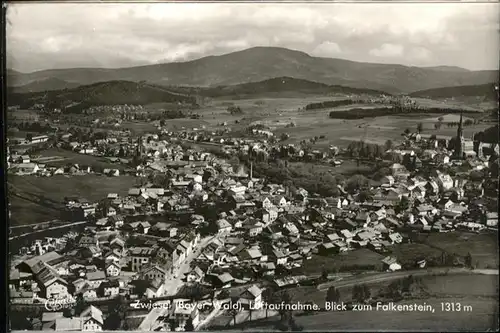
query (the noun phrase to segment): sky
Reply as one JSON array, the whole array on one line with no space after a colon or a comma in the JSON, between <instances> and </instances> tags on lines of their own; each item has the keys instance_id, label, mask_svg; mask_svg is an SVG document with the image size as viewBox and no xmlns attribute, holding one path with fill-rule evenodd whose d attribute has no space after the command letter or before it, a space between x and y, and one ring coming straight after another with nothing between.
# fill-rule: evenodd
<instances>
[{"instance_id":1,"label":"sky","mask_svg":"<svg viewBox=\"0 0 500 333\"><path fill-rule=\"evenodd\" d=\"M401 64L412 66L457 66L473 70L499 69L499 3L328 3L305 4L275 3L93 3L24 3L7 5L7 64L9 68L25 72L57 68L96 67L113 68L191 60L211 55L219 55L256 46L278 46L302 51L314 56L345 59L365 62Z\"/></svg>"}]
</instances>

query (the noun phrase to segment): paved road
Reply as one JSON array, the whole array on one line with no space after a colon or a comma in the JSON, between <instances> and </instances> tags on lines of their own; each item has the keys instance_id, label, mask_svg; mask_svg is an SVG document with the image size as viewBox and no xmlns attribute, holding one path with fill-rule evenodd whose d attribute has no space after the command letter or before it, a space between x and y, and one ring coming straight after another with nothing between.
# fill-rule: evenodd
<instances>
[{"instance_id":1,"label":"paved road","mask_svg":"<svg viewBox=\"0 0 500 333\"><path fill-rule=\"evenodd\" d=\"M81 222L76 222L68 224L66 224L54 227L43 229L38 230L23 234L11 237L9 237L9 241L28 236L35 234L64 228L74 227L75 226L89 223L89 221L79 221Z\"/></svg>"},{"instance_id":2,"label":"paved road","mask_svg":"<svg viewBox=\"0 0 500 333\"><path fill-rule=\"evenodd\" d=\"M181 279L185 276L183 275L188 272L190 268L191 262L198 257L203 249L208 245L211 240L216 237L210 236L212 237L207 237L200 240L197 246L186 259L182 262L180 266L176 271L174 277L168 278L166 282L165 296L171 296L175 295L184 283Z\"/></svg>"},{"instance_id":3,"label":"paved road","mask_svg":"<svg viewBox=\"0 0 500 333\"><path fill-rule=\"evenodd\" d=\"M151 310L141 323L138 329L138 331L153 331L155 328L156 323L159 317L167 315L169 311L169 309L165 307L160 307L162 308L156 308Z\"/></svg>"},{"instance_id":4,"label":"paved road","mask_svg":"<svg viewBox=\"0 0 500 333\"><path fill-rule=\"evenodd\" d=\"M166 280L165 296L175 296L184 283L181 279L183 278L184 274L189 271L191 262L200 255L201 251L205 248L214 237L211 236L201 239L196 247L192 252L181 264L175 273L175 276ZM139 327L139 331L149 331L154 330L158 317L165 316L169 313L170 305L168 307L169 301L159 301L154 303L159 307L152 309L144 319ZM160 304L164 304L166 306L160 306Z\"/></svg>"},{"instance_id":5,"label":"paved road","mask_svg":"<svg viewBox=\"0 0 500 333\"><path fill-rule=\"evenodd\" d=\"M432 268L409 271L403 271L380 273L376 273L365 275L354 276L340 280L324 283L317 287L319 291L327 290L330 286L339 287L347 287L362 283L375 283L403 278L410 275L415 276L424 276L436 274L448 274L450 275L467 273L470 274L479 274L498 275L498 270L491 270L477 269L473 270L462 268L444 268L438 267Z\"/></svg>"},{"instance_id":6,"label":"paved road","mask_svg":"<svg viewBox=\"0 0 500 333\"><path fill-rule=\"evenodd\" d=\"M216 317L220 315L220 314L224 311L219 308L215 308L210 314L195 327L195 330L199 330L208 324Z\"/></svg>"}]
</instances>

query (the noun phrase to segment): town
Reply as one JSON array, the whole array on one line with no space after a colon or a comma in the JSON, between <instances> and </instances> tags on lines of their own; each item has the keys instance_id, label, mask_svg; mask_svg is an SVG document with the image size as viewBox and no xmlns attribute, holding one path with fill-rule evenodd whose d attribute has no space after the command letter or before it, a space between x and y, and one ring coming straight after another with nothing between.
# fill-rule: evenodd
<instances>
[{"instance_id":1,"label":"town","mask_svg":"<svg viewBox=\"0 0 500 333\"><path fill-rule=\"evenodd\" d=\"M438 255L417 252L409 256L396 249L422 242L422 235L448 237L461 233L497 235L498 229L498 167L499 145L463 137L464 120L460 114L455 137L428 135L420 128L404 130L399 143L390 141L378 146L360 140L345 147L330 146L325 149L312 149L308 143L282 144L283 139L264 126L250 126L245 133L233 133L227 123L212 131L202 128L169 130L159 124L155 132L134 136L130 131L110 130L105 132L85 133L75 128L63 133L8 139L8 172L16 177L79 177L91 174L100 176L101 182L127 176L138 180L124 193L109 193L96 202L80 197L78 191L65 199L59 216L34 232L22 234L11 228L11 249L9 287L12 307L18 316L11 329L93 331L104 330L191 331L242 324L259 319L279 315L287 329L300 330L291 311L255 308L254 304L304 303L311 300L292 295L295 288L311 285L325 291L324 302L331 302L348 297L350 302L392 302L397 296L377 295L362 283L352 282L359 290L350 295L339 294L338 282L358 279L360 273L405 277L401 271L415 276L433 269L475 270L493 268L483 266L465 249L449 251L439 248ZM39 155L36 147L42 145L81 155L107 158L114 167L78 164L54 165L59 158ZM314 185L288 166L291 161L334 170ZM356 174L344 178L334 171L346 164L355 168L366 163L374 170L371 176ZM9 183L9 192L23 195L16 185ZM352 254L369 258L342 261ZM219 305L238 303L238 310ZM318 311L325 311L325 304L319 304Z\"/></svg>"}]
</instances>

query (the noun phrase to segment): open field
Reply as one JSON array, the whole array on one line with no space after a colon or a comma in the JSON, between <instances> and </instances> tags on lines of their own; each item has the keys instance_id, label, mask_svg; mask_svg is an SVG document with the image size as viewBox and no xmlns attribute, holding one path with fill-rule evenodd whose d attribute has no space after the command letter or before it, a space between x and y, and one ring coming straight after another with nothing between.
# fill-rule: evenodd
<instances>
[{"instance_id":1,"label":"open field","mask_svg":"<svg viewBox=\"0 0 500 333\"><path fill-rule=\"evenodd\" d=\"M395 245L390 249L393 251L393 255L397 257L401 265L415 265L418 260L425 258L436 257L441 257L442 251L424 244L416 243L412 243L408 244L407 243L403 244L399 244Z\"/></svg>"},{"instance_id":2,"label":"open field","mask_svg":"<svg viewBox=\"0 0 500 333\"><path fill-rule=\"evenodd\" d=\"M351 160L345 160L341 165L337 166L327 164L298 162L290 162L289 165L295 169L299 168L303 168L312 172L330 172L334 174L343 174L350 175L354 173L359 174L369 173L373 171L373 167L369 165L360 162L359 168L356 162Z\"/></svg>"},{"instance_id":3,"label":"open field","mask_svg":"<svg viewBox=\"0 0 500 333\"><path fill-rule=\"evenodd\" d=\"M347 99L348 95L340 96L292 96L287 98L282 96L244 99L217 98L208 101L198 109L192 111L202 116L198 119L174 119L166 120L166 127L171 130L199 128L203 126L209 131L221 127L217 125L226 122L235 131L241 130L253 122L258 121L273 128L277 135L284 133L290 134L290 138L284 143L293 143L316 136L324 135L327 139L317 143L314 148L322 148L331 144L345 147L350 142L345 138L357 138L376 143L384 142L388 140L399 141L404 128L415 130L420 121L423 125L424 133L452 136L456 134L456 127L442 126L440 130L433 129L438 117L448 115L439 115L421 114L398 116L385 116L367 119L352 120L332 119L328 117L330 109L298 111L308 104L339 99ZM153 131L158 127L158 122L123 122L121 128L130 129L138 133L144 133ZM490 126L490 124L480 124L464 127L464 136L468 137ZM239 106L245 113L238 115L232 115L226 110L229 105ZM420 99L420 103L443 107L443 102ZM453 107L464 107L464 103L449 101L444 104ZM361 105L351 105L335 108L339 110L347 109ZM297 127L289 128L284 127L292 121ZM159 108L161 106L149 105L147 109ZM363 104L362 107L371 108L376 106Z\"/></svg>"},{"instance_id":4,"label":"open field","mask_svg":"<svg viewBox=\"0 0 500 333\"><path fill-rule=\"evenodd\" d=\"M201 126L208 125L209 123L203 119L178 118L180 119L166 119L163 127L173 131L182 130L184 129L189 130L196 127L201 129ZM120 129L128 129L135 132L136 134L140 134L156 132L159 125L159 121L147 122L141 122L138 121L134 122L122 122Z\"/></svg>"},{"instance_id":5,"label":"open field","mask_svg":"<svg viewBox=\"0 0 500 333\"><path fill-rule=\"evenodd\" d=\"M452 275L448 276L430 276L422 277L422 281L426 286L429 293L438 296L458 296L462 295L470 297L498 297L497 287L498 289L498 275Z\"/></svg>"},{"instance_id":6,"label":"open field","mask_svg":"<svg viewBox=\"0 0 500 333\"><path fill-rule=\"evenodd\" d=\"M214 100L201 108L198 112L207 123L208 128L225 121L234 129L239 129L244 124L234 125L235 121L250 117L274 129L276 134L287 133L291 136L285 143L294 143L317 136L324 135L328 139L317 143L317 147L326 146L330 144L345 146L350 142L340 138L364 138L376 142L384 142L388 140L396 141L401 139L401 135L405 128L416 130L417 124L422 122L424 133L452 136L456 134L456 127L442 126L438 131L433 127L439 116L447 117L447 115L440 115L419 114L399 116L385 116L367 119L351 120L329 119L328 115L331 109L297 111L310 103L347 98L347 96L334 98L326 96L310 96L303 98L271 98L235 100L221 99ZM489 124L478 124L464 127L464 136L468 137L490 126ZM227 106L232 104L241 107L244 114L231 116L226 110ZM430 106L444 107L441 102L436 102L422 99L422 103L426 103ZM451 108L465 105L456 103L447 105ZM285 128L285 124L296 123L294 128ZM350 104L347 109L354 107ZM364 105L369 108L375 106ZM339 108L346 109L345 106Z\"/></svg>"},{"instance_id":7,"label":"open field","mask_svg":"<svg viewBox=\"0 0 500 333\"><path fill-rule=\"evenodd\" d=\"M425 258L440 257L443 250L449 253L455 253L461 256L465 256L470 252L472 257L473 263L478 268L498 268L498 241L495 234L477 234L457 231L449 233L438 233L422 234L422 241L425 243L407 243L394 245L390 249L392 253L398 260L403 265L407 264L412 266L419 260ZM338 269L343 266L360 265L372 265L380 262L384 256L367 249L360 249L330 256L313 256L312 259L304 261L301 271L308 274L321 274L323 268L330 270Z\"/></svg>"},{"instance_id":8,"label":"open field","mask_svg":"<svg viewBox=\"0 0 500 333\"><path fill-rule=\"evenodd\" d=\"M291 136L285 143L293 143L316 136L324 135L326 140L318 142L318 144L329 144L345 146L349 143L345 138L357 138L358 141L361 140L377 142L383 142L390 140L397 142L401 140L403 131L406 127L415 132L418 123L422 123L424 133L449 136L455 136L457 127L448 127L444 125L438 131L434 127L435 122L429 120L429 115L424 115L408 117L398 116L386 116L368 119L351 120L329 119L326 113L315 112L315 114L311 114L305 115L301 113L294 117L290 117L290 122L294 122L297 126L293 128L281 128L276 131L278 135L281 133L287 133ZM479 124L464 127L464 137L472 137L473 134L483 130L490 126L489 124Z\"/></svg>"},{"instance_id":9,"label":"open field","mask_svg":"<svg viewBox=\"0 0 500 333\"><path fill-rule=\"evenodd\" d=\"M12 215L10 220L12 225L33 224L48 220L52 220L60 217L60 210L65 197L78 196L89 200L94 201L104 198L109 193L117 193L120 195L126 195L129 188L134 186L136 182L135 177L129 176L109 177L94 175L76 176L70 177L62 176L45 177L25 176L9 176L9 183L22 198L16 195L10 195L9 200L11 204L11 209Z\"/></svg>"},{"instance_id":10,"label":"open field","mask_svg":"<svg viewBox=\"0 0 500 333\"><path fill-rule=\"evenodd\" d=\"M471 275L427 276L421 278L432 296L426 299L408 300L403 301L397 304L431 305L435 312L401 312L383 311L375 309L359 312L320 312L316 314L307 316L296 316L296 321L307 330L361 330L365 329L390 330L467 331L495 330L498 326L498 302L497 298L498 280L498 275ZM289 289L294 302L302 302L311 301L321 306L325 302L326 291L317 291L313 286ZM274 317L259 321L244 324L245 329L252 328L259 330L273 330L279 318ZM470 306L467 311L457 312L443 312L441 303L447 302L460 303L462 307ZM340 288L341 301L349 301L352 291L348 288ZM373 291L385 284L385 282L381 284L370 286Z\"/></svg>"},{"instance_id":11,"label":"open field","mask_svg":"<svg viewBox=\"0 0 500 333\"><path fill-rule=\"evenodd\" d=\"M8 111L6 115L7 121L21 120L22 121L36 121L40 118L39 113L39 111L34 110L20 109L19 110L9 111Z\"/></svg>"},{"instance_id":12,"label":"open field","mask_svg":"<svg viewBox=\"0 0 500 333\"><path fill-rule=\"evenodd\" d=\"M317 273L322 274L323 268L330 271L347 267L359 265L359 266L378 265L384 256L367 249L360 249L329 256L325 256L313 255L311 259L304 261L303 266L301 268L301 272L310 274Z\"/></svg>"},{"instance_id":13,"label":"open field","mask_svg":"<svg viewBox=\"0 0 500 333\"><path fill-rule=\"evenodd\" d=\"M93 166L101 168L118 168L121 166L119 164L111 163L107 158L103 157L98 157L91 155L81 154L67 150L63 149L55 148L50 149L46 150L36 153L43 158L54 158L55 161L47 162L46 163L51 166L63 166L69 164L77 164L82 165Z\"/></svg>"},{"instance_id":14,"label":"open field","mask_svg":"<svg viewBox=\"0 0 500 333\"><path fill-rule=\"evenodd\" d=\"M320 312L316 314L307 316L296 316L296 322L308 331L321 330L347 331L354 330L386 330L390 331L403 330L426 331L484 331L489 330L496 331L498 327L498 320L497 316L498 302L493 299L460 298L460 302L465 305L472 306L472 312L447 312L441 311L441 302L454 302L449 298L436 298L432 299L400 302L403 304L432 305L436 312L404 312L382 311L375 310L359 312ZM274 317L260 321L247 323L243 326L245 330L252 329L260 331L274 331L279 318Z\"/></svg>"},{"instance_id":15,"label":"open field","mask_svg":"<svg viewBox=\"0 0 500 333\"><path fill-rule=\"evenodd\" d=\"M419 105L426 107L452 108L462 108L466 110L480 110L484 108L495 108L494 102L490 101L485 102L483 98L467 97L455 98L451 99L449 98L439 99L413 98Z\"/></svg>"},{"instance_id":16,"label":"open field","mask_svg":"<svg viewBox=\"0 0 500 333\"><path fill-rule=\"evenodd\" d=\"M388 104L374 104L360 103L356 103L358 104L354 104L339 106L331 108L326 108L318 109L324 113L329 113L333 111L347 111L353 109L375 109L379 108L392 107ZM313 110L308 110L305 112L309 112Z\"/></svg>"},{"instance_id":17,"label":"open field","mask_svg":"<svg viewBox=\"0 0 500 333\"><path fill-rule=\"evenodd\" d=\"M478 234L465 232L454 232L450 233L432 233L427 235L426 242L430 245L441 248L451 253L456 253L459 255L464 256L470 253L472 257L472 263L478 267L476 268L498 268L498 235L495 233Z\"/></svg>"}]
</instances>

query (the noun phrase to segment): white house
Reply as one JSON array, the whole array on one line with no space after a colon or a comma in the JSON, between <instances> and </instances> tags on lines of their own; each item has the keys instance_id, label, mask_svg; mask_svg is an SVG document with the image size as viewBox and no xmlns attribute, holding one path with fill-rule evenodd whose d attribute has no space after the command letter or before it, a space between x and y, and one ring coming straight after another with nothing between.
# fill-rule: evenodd
<instances>
[{"instance_id":1,"label":"white house","mask_svg":"<svg viewBox=\"0 0 500 333\"><path fill-rule=\"evenodd\" d=\"M101 331L104 323L103 318L102 311L95 307L91 305L90 307L85 310L79 315L82 320L82 331L90 331L94 332L97 331Z\"/></svg>"},{"instance_id":2,"label":"white house","mask_svg":"<svg viewBox=\"0 0 500 333\"><path fill-rule=\"evenodd\" d=\"M401 268L402 268L400 264L398 264L396 258L389 256L385 258L382 261L383 264L385 269L389 271L394 271L401 270Z\"/></svg>"},{"instance_id":3,"label":"white house","mask_svg":"<svg viewBox=\"0 0 500 333\"><path fill-rule=\"evenodd\" d=\"M119 276L121 271L121 267L118 262L114 261L111 261L106 264L105 272L106 270L106 276Z\"/></svg>"},{"instance_id":4,"label":"white house","mask_svg":"<svg viewBox=\"0 0 500 333\"><path fill-rule=\"evenodd\" d=\"M221 234L228 234L231 232L232 228L231 224L226 220L224 219L220 219L216 221L216 224L218 229L218 233Z\"/></svg>"}]
</instances>

